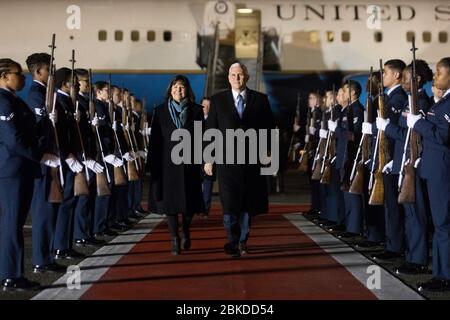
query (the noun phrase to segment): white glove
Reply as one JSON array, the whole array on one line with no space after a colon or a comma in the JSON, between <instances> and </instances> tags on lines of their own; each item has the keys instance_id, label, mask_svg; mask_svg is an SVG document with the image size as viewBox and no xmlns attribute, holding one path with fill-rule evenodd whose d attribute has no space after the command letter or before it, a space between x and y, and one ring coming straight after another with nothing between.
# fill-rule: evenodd
<instances>
[{"instance_id":1,"label":"white glove","mask_svg":"<svg viewBox=\"0 0 450 320\"><path fill-rule=\"evenodd\" d=\"M117 123L115 120L112 125L112 129L115 131L117 131Z\"/></svg>"},{"instance_id":2,"label":"white glove","mask_svg":"<svg viewBox=\"0 0 450 320\"><path fill-rule=\"evenodd\" d=\"M52 111L54 112L49 113L49 119L52 121L53 125L57 122L58 118L57 114L57 110Z\"/></svg>"},{"instance_id":3,"label":"white glove","mask_svg":"<svg viewBox=\"0 0 450 320\"><path fill-rule=\"evenodd\" d=\"M146 159L147 157L147 152L143 150L138 150L138 152L137 152L139 156L143 159Z\"/></svg>"},{"instance_id":4,"label":"white glove","mask_svg":"<svg viewBox=\"0 0 450 320\"><path fill-rule=\"evenodd\" d=\"M69 157L65 161L69 167L72 172L77 173L81 172L83 170L83 166L77 159Z\"/></svg>"},{"instance_id":5,"label":"white glove","mask_svg":"<svg viewBox=\"0 0 450 320\"><path fill-rule=\"evenodd\" d=\"M59 158L55 155L48 153L44 153L40 161L42 163L47 166L54 168L58 167L61 165L60 158Z\"/></svg>"},{"instance_id":6,"label":"white glove","mask_svg":"<svg viewBox=\"0 0 450 320\"><path fill-rule=\"evenodd\" d=\"M296 124L294 124L293 127L293 131L296 132L300 129L300 126Z\"/></svg>"},{"instance_id":7,"label":"white glove","mask_svg":"<svg viewBox=\"0 0 450 320\"><path fill-rule=\"evenodd\" d=\"M207 163L204 165L204 169L205 173L209 176L212 176L213 172L212 173L213 165L211 163Z\"/></svg>"},{"instance_id":8,"label":"white glove","mask_svg":"<svg viewBox=\"0 0 450 320\"><path fill-rule=\"evenodd\" d=\"M327 139L328 135L328 130L320 129L319 133L319 137L322 139Z\"/></svg>"},{"instance_id":9,"label":"white glove","mask_svg":"<svg viewBox=\"0 0 450 320\"><path fill-rule=\"evenodd\" d=\"M309 141L309 135L306 135L305 138L305 143L308 143Z\"/></svg>"},{"instance_id":10,"label":"white glove","mask_svg":"<svg viewBox=\"0 0 450 320\"><path fill-rule=\"evenodd\" d=\"M92 120L91 122L92 126L98 126L99 124L99 119L96 115Z\"/></svg>"},{"instance_id":11,"label":"white glove","mask_svg":"<svg viewBox=\"0 0 450 320\"><path fill-rule=\"evenodd\" d=\"M419 159L416 159L414 166L414 168L416 168L417 169L419 164L421 160L421 158L417 158Z\"/></svg>"},{"instance_id":12,"label":"white glove","mask_svg":"<svg viewBox=\"0 0 450 320\"><path fill-rule=\"evenodd\" d=\"M367 122L363 122L362 125L362 133L368 135L372 135L372 124Z\"/></svg>"},{"instance_id":13,"label":"white glove","mask_svg":"<svg viewBox=\"0 0 450 320\"><path fill-rule=\"evenodd\" d=\"M337 127L337 121L328 120L328 128L331 132L335 132L335 131Z\"/></svg>"},{"instance_id":14,"label":"white glove","mask_svg":"<svg viewBox=\"0 0 450 320\"><path fill-rule=\"evenodd\" d=\"M128 153L123 154L123 159L125 159L127 161L131 161L135 160L135 158L132 151L130 152L126 152Z\"/></svg>"},{"instance_id":15,"label":"white glove","mask_svg":"<svg viewBox=\"0 0 450 320\"><path fill-rule=\"evenodd\" d=\"M85 160L87 161L83 161L83 163L84 165L95 173L99 173L103 172L104 168L102 165L97 162L93 160Z\"/></svg>"},{"instance_id":16,"label":"white glove","mask_svg":"<svg viewBox=\"0 0 450 320\"><path fill-rule=\"evenodd\" d=\"M417 121L421 119L423 117L420 115L414 115L410 113L407 116L407 126L410 128L414 128L415 125Z\"/></svg>"},{"instance_id":17,"label":"white glove","mask_svg":"<svg viewBox=\"0 0 450 320\"><path fill-rule=\"evenodd\" d=\"M315 135L316 132L316 128L314 127L309 127L309 134L311 135Z\"/></svg>"},{"instance_id":18,"label":"white glove","mask_svg":"<svg viewBox=\"0 0 450 320\"><path fill-rule=\"evenodd\" d=\"M123 161L117 158L115 155L111 154L104 157L104 161L114 166L115 167L119 167L123 165Z\"/></svg>"},{"instance_id":19,"label":"white glove","mask_svg":"<svg viewBox=\"0 0 450 320\"><path fill-rule=\"evenodd\" d=\"M146 135L149 136L151 135L151 128L147 128L146 131Z\"/></svg>"},{"instance_id":20,"label":"white glove","mask_svg":"<svg viewBox=\"0 0 450 320\"><path fill-rule=\"evenodd\" d=\"M127 123L124 127L123 125L124 129L124 130L129 131L130 127Z\"/></svg>"},{"instance_id":21,"label":"white glove","mask_svg":"<svg viewBox=\"0 0 450 320\"><path fill-rule=\"evenodd\" d=\"M390 161L390 162L385 165L382 171L382 173L389 174L391 173L393 165L393 160Z\"/></svg>"},{"instance_id":22,"label":"white glove","mask_svg":"<svg viewBox=\"0 0 450 320\"><path fill-rule=\"evenodd\" d=\"M376 120L376 125L378 130L385 131L385 130L387 126L390 122L390 120L388 119L384 119L380 117L377 117Z\"/></svg>"}]
</instances>

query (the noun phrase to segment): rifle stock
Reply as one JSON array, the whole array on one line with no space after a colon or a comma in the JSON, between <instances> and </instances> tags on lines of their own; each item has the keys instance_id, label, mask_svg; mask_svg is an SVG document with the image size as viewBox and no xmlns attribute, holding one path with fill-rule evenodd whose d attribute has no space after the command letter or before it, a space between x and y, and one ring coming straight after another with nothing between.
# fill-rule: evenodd
<instances>
[{"instance_id":1,"label":"rifle stock","mask_svg":"<svg viewBox=\"0 0 450 320\"><path fill-rule=\"evenodd\" d=\"M379 130L377 139L378 151L378 166L377 170L374 174L374 183L372 191L369 200L370 205L384 205L384 182L383 175L382 171L388 160L387 147L387 143L384 131ZM381 83L380 87L379 104L379 116L384 119L385 117L385 113L383 85L382 62L380 58L380 74Z\"/></svg>"},{"instance_id":2,"label":"rifle stock","mask_svg":"<svg viewBox=\"0 0 450 320\"><path fill-rule=\"evenodd\" d=\"M399 178L399 191L398 202L402 204L405 203L414 203L416 200L415 179L416 171L414 166L419 154L419 147L420 139L413 129L408 128L408 133L405 143L404 153L402 159L402 163ZM417 49L415 46L415 40L413 37L412 44L413 60L412 64L411 87L411 94L409 104L411 114L416 115L418 111L417 82L415 66L415 52ZM410 153L409 158L409 162L405 167L404 160L406 156L408 144Z\"/></svg>"}]
</instances>

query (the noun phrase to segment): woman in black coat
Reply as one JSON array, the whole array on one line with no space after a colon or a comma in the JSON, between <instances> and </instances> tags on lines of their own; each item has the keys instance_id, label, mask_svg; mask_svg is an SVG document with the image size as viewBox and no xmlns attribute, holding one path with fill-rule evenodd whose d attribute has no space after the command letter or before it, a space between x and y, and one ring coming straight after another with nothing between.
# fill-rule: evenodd
<instances>
[{"instance_id":1,"label":"woman in black coat","mask_svg":"<svg viewBox=\"0 0 450 320\"><path fill-rule=\"evenodd\" d=\"M150 199L154 203L150 204L158 214L165 214L172 239L172 254L179 255L181 246L185 251L189 249L191 244L190 235L190 226L194 213L205 213L202 193L201 164L194 164L194 121L203 125L204 118L202 106L196 104L193 92L187 78L179 74L171 82L167 90L165 102L161 105L155 108L152 121L150 141L149 164L151 176ZM172 132L185 128L190 135L191 139L190 162L175 163L171 157L172 149L181 143L179 141L171 141ZM183 237L181 245L178 230L179 223L177 218L180 213L182 217L182 225Z\"/></svg>"}]
</instances>

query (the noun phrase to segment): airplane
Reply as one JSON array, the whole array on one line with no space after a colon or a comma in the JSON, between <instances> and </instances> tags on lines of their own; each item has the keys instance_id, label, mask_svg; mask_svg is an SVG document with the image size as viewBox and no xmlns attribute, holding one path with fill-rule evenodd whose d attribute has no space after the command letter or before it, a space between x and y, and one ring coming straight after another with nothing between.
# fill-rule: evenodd
<instances>
[{"instance_id":1,"label":"airplane","mask_svg":"<svg viewBox=\"0 0 450 320\"><path fill-rule=\"evenodd\" d=\"M259 65L263 80L258 87L269 94L273 107L280 114L287 105L295 104L298 92L306 92L314 87L324 88L341 81L346 74L366 74L371 65L377 68L379 59L401 58L408 63L411 59L410 47L412 38L416 38L417 58L426 60L432 66L450 50L448 35L450 31L450 4L445 1L378 1L374 3L367 1L295 1L276 0L260 1L154 0L150 1L138 0L125 1L111 0L90 1L86 0L41 0L1 1L3 17L0 24L2 30L0 56L13 58L23 65L27 56L32 53L49 51L48 46L53 32L57 35L56 66L68 66L72 48L76 50L77 67L93 68L95 80L106 79L108 73L113 73L113 82L124 83L138 96L146 97L149 107L161 102L167 85L173 75L180 73L187 75L192 82L197 99L204 95L208 73L207 69L216 35L221 46L231 48L227 56L218 58L215 71L226 74L228 65L235 60L260 58Z\"/></svg>"}]
</instances>

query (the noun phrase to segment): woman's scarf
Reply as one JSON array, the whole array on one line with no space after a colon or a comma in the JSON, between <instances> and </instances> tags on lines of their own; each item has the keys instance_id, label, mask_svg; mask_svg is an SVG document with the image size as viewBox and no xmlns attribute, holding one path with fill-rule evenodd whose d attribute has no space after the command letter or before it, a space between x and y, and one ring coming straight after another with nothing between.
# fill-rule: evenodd
<instances>
[{"instance_id":1,"label":"woman's scarf","mask_svg":"<svg viewBox=\"0 0 450 320\"><path fill-rule=\"evenodd\" d=\"M188 99L184 99L179 103L174 100L170 98L169 97L168 105L170 114L173 121L173 122L177 128L180 128L184 126L186 122L187 118L188 110Z\"/></svg>"}]
</instances>

